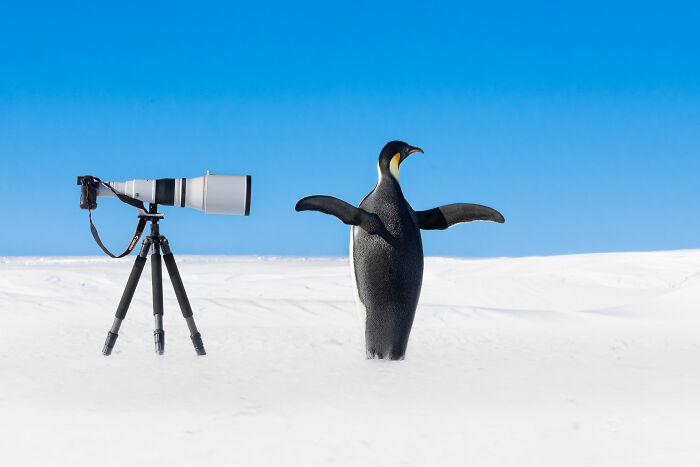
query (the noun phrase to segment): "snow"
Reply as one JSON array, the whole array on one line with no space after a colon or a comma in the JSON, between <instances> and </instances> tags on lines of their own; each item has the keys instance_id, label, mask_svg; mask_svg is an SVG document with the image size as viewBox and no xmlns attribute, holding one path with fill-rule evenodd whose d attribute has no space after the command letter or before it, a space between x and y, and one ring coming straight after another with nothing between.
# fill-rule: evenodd
<instances>
[{"instance_id":1,"label":"snow","mask_svg":"<svg viewBox=\"0 0 700 467\"><path fill-rule=\"evenodd\" d=\"M170 285L165 283L166 355L154 355L149 266L147 266L111 358L100 352L133 259L0 257L0 464L8 466L144 466L288 465L581 466L621 466L700 465L700 250L492 259L427 258L422 295L405 362L365 361L347 258L179 257L178 262L209 355L196 357Z\"/></svg>"}]
</instances>

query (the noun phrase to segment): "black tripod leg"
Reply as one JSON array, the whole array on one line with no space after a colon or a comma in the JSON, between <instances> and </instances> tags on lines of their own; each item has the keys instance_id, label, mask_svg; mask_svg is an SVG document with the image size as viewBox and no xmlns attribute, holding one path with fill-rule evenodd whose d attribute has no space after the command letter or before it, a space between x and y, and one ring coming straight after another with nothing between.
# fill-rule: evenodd
<instances>
[{"instance_id":1,"label":"black tripod leg","mask_svg":"<svg viewBox=\"0 0 700 467\"><path fill-rule=\"evenodd\" d=\"M163 319L163 298L162 275L162 267L159 240L153 243L153 251L151 257L152 279L153 310L155 323L154 340L156 353L160 355L164 354L164 340Z\"/></svg>"},{"instance_id":2,"label":"black tripod leg","mask_svg":"<svg viewBox=\"0 0 700 467\"><path fill-rule=\"evenodd\" d=\"M184 318L185 318L191 335L191 340L198 355L206 355L201 335L198 331L193 318L193 313L173 255L170 250L168 242L166 238L161 236L161 244L163 252L163 259L166 265L176 296Z\"/></svg>"},{"instance_id":3,"label":"black tripod leg","mask_svg":"<svg viewBox=\"0 0 700 467\"><path fill-rule=\"evenodd\" d=\"M146 238L143 242L140 252L136 259L123 293L115 315L115 319L106 339L102 353L106 356L110 355L117 339L119 330L122 322L125 317L142 273L151 244L150 239Z\"/></svg>"}]
</instances>

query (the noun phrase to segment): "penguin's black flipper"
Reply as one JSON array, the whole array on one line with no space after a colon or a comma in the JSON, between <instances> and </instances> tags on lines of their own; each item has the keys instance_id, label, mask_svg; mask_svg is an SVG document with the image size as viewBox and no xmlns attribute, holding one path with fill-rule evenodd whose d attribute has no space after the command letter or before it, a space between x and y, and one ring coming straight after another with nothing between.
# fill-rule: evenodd
<instances>
[{"instance_id":1,"label":"penguin's black flipper","mask_svg":"<svg viewBox=\"0 0 700 467\"><path fill-rule=\"evenodd\" d=\"M383 225L377 216L362 209L355 207L344 201L334 197L328 196L312 196L301 199L296 205L295 211L305 211L312 210L335 216L345 224L359 226L372 234L381 232Z\"/></svg>"},{"instance_id":2,"label":"penguin's black flipper","mask_svg":"<svg viewBox=\"0 0 700 467\"><path fill-rule=\"evenodd\" d=\"M457 203L438 207L424 211L416 211L415 213L419 222L420 228L424 230L443 230L457 223L476 221L477 220L504 223L505 219L499 212L491 208L482 205L463 203Z\"/></svg>"}]
</instances>

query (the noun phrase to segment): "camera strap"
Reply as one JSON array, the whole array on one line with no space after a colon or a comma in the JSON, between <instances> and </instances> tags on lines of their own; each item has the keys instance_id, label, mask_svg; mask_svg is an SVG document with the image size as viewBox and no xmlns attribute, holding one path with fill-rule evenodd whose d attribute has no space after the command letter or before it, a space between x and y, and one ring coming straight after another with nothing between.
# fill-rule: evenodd
<instances>
[{"instance_id":1,"label":"camera strap","mask_svg":"<svg viewBox=\"0 0 700 467\"><path fill-rule=\"evenodd\" d=\"M106 248L100 238L97 229L92 220L91 209L88 205L90 226L93 237L100 248L109 256L113 258L121 258L131 253L137 244L145 228L147 221L144 217L140 217L134 234L126 250L119 255L115 255ZM142 202L128 196L119 193L106 183L96 177L92 177L98 182L110 190L123 202L145 211L145 206ZM88 190L88 186L86 184L83 189Z\"/></svg>"}]
</instances>

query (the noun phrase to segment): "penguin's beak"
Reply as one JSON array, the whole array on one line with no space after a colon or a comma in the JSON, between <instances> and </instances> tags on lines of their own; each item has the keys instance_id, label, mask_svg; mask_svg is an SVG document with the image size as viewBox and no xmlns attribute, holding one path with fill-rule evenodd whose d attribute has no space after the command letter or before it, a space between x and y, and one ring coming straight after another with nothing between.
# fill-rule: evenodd
<instances>
[{"instance_id":1,"label":"penguin's beak","mask_svg":"<svg viewBox=\"0 0 700 467\"><path fill-rule=\"evenodd\" d=\"M423 153L423 150L419 148L415 147L409 147L411 148L407 151L405 156L401 158L400 162L402 162L410 155L417 152Z\"/></svg>"}]
</instances>

